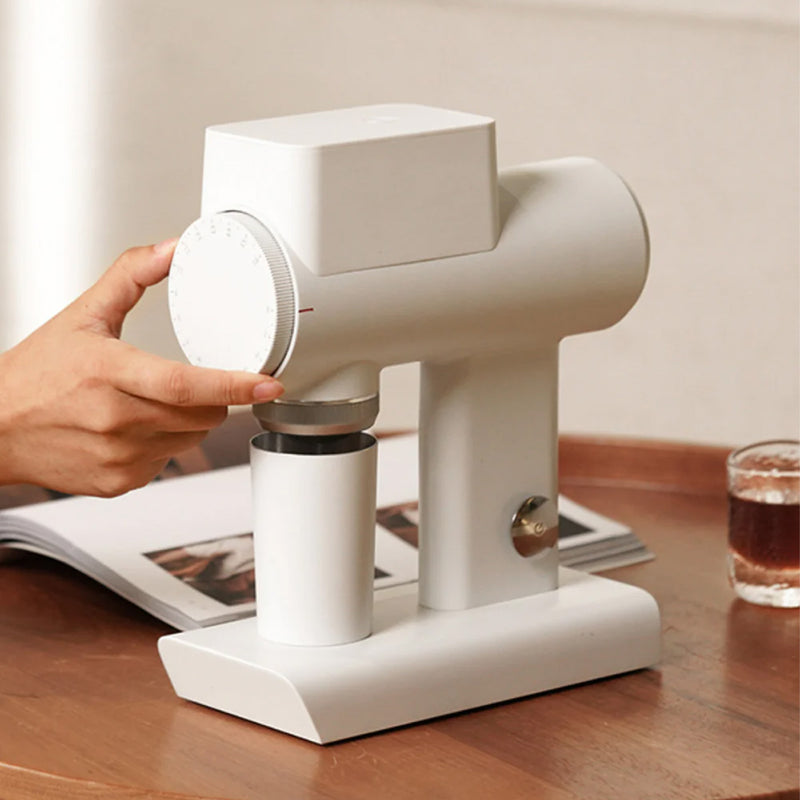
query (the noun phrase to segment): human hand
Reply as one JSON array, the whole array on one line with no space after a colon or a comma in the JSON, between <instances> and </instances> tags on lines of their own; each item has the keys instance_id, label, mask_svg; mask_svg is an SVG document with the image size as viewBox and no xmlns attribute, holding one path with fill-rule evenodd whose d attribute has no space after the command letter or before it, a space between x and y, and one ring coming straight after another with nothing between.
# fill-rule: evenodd
<instances>
[{"instance_id":1,"label":"human hand","mask_svg":"<svg viewBox=\"0 0 800 800\"><path fill-rule=\"evenodd\" d=\"M284 391L279 382L265 375L202 368L163 359L119 340L124 319L148 287L159 282L167 275L176 241L172 240L153 247L128 249L83 295L12 349L0 355L0 483L27 482L68 493L113 496L143 485L157 475L171 457L198 444L208 431L225 420L228 405L268 402Z\"/></svg>"}]
</instances>

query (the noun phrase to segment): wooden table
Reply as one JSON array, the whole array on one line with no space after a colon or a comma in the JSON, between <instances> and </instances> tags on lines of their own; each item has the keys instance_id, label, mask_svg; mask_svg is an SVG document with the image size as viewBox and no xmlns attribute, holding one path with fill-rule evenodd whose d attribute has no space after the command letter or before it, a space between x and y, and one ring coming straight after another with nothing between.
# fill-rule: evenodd
<instances>
[{"instance_id":1,"label":"wooden table","mask_svg":"<svg viewBox=\"0 0 800 800\"><path fill-rule=\"evenodd\" d=\"M663 660L654 668L324 747L320 747L181 700L174 695L156 653L156 641L168 628L80 574L47 559L31 556L0 566L0 799L126 798L347 799L403 798L668 799L753 797L798 798L798 612L755 607L734 598L725 578L726 505L723 449L567 437L561 445L562 491L576 500L630 524L657 555L656 561L607 572L612 577L644 587L656 597L663 614ZM246 457L250 415L232 418L203 448L178 462L176 471L236 463ZM8 487L0 492L0 506L39 499L43 492L27 487Z\"/></svg>"}]
</instances>

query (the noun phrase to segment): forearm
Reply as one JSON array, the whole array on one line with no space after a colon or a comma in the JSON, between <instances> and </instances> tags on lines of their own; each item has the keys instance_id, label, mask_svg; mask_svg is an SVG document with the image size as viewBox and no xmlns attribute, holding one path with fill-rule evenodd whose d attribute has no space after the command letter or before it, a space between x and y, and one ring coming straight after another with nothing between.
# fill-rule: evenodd
<instances>
[{"instance_id":1,"label":"forearm","mask_svg":"<svg viewBox=\"0 0 800 800\"><path fill-rule=\"evenodd\" d=\"M13 359L12 351L0 353L0 485L4 485L27 482L21 471L17 450L19 446L15 436L20 424L20 412L15 403L12 390L14 378L11 374Z\"/></svg>"}]
</instances>

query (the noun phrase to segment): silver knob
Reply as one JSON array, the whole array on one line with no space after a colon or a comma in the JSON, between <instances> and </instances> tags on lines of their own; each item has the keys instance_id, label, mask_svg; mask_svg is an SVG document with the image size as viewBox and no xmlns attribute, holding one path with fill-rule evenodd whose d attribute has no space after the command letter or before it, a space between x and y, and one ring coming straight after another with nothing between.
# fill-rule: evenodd
<instances>
[{"instance_id":1,"label":"silver knob","mask_svg":"<svg viewBox=\"0 0 800 800\"><path fill-rule=\"evenodd\" d=\"M512 519L511 528L512 542L517 552L524 557L529 558L538 554L547 549L557 546L558 536L558 512L555 503L543 496L530 496L522 503Z\"/></svg>"}]
</instances>

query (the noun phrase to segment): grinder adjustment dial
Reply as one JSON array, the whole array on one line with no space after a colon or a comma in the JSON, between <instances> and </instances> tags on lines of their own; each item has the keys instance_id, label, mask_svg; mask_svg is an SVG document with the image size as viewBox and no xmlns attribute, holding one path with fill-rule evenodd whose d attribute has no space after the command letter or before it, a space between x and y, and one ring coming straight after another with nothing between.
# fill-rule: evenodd
<instances>
[{"instance_id":1,"label":"grinder adjustment dial","mask_svg":"<svg viewBox=\"0 0 800 800\"><path fill-rule=\"evenodd\" d=\"M168 282L169 306L174 332L189 362L199 366L273 374L281 366L290 348L296 315L296 297L291 272L281 247L268 229L253 217L245 213L232 211L202 217L190 225L181 237L175 249Z\"/></svg>"}]
</instances>

